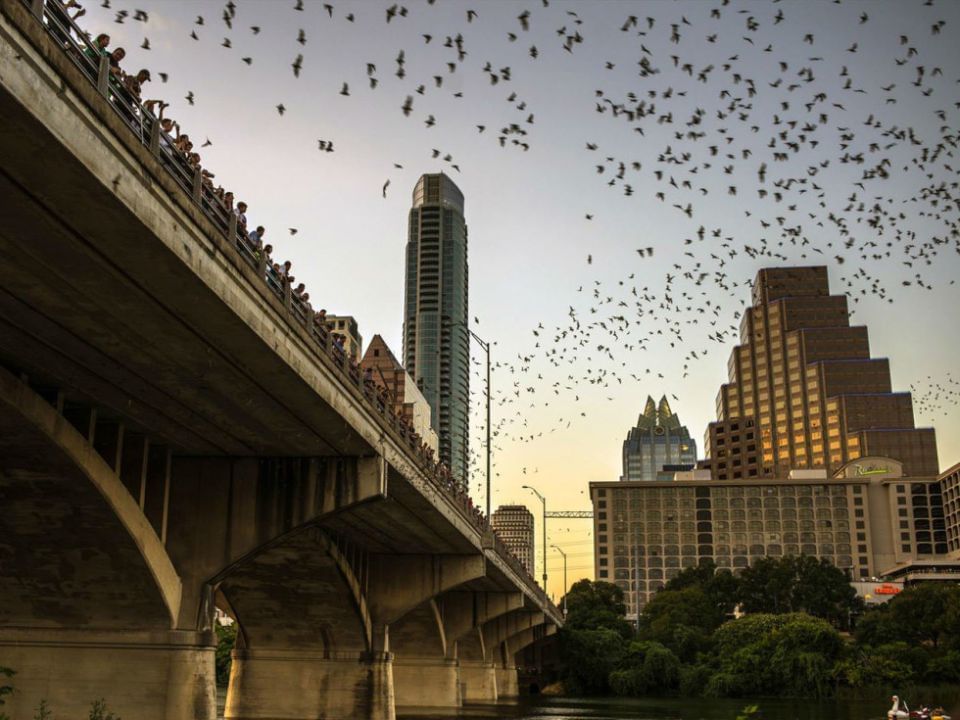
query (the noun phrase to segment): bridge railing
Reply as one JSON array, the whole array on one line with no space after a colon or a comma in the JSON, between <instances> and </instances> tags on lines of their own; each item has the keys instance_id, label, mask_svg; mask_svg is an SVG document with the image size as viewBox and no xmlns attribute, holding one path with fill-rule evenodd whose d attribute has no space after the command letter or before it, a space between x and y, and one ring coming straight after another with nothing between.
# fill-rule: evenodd
<instances>
[{"instance_id":1,"label":"bridge railing","mask_svg":"<svg viewBox=\"0 0 960 720\"><path fill-rule=\"evenodd\" d=\"M463 516L481 532L489 527L488 521L453 478L447 468L433 459L432 454L420 437L393 409L392 404L379 393L374 383L364 381L358 365L345 353L342 345L331 340L331 334L315 314L310 304L291 289L288 279L271 264L263 248L251 242L244 228L239 226L237 215L215 192L209 176L205 175L198 161L192 162L186 153L178 148L175 140L162 128L160 119L124 86L120 73L111 73L110 59L69 16L60 0L22 0L90 84L105 98L122 121L158 161L171 178L236 249L243 261L255 270L268 290L284 304L291 319L304 328L345 379L358 390L369 406L409 449L419 469L460 511ZM544 603L550 602L519 560L497 536L495 543L497 551L520 576L526 578Z\"/></svg>"}]
</instances>

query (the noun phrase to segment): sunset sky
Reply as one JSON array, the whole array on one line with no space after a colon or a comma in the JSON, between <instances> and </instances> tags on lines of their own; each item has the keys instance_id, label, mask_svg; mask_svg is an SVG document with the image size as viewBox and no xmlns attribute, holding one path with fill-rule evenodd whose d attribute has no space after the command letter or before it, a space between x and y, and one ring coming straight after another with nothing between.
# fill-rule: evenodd
<instances>
[{"instance_id":1,"label":"sunset sky","mask_svg":"<svg viewBox=\"0 0 960 720\"><path fill-rule=\"evenodd\" d=\"M956 148L943 138L959 128L960 2L603 2L475 2L407 0L407 13L387 20L388 2L307 2L299 12L293 0L240 0L228 29L222 2L113 1L109 10L89 0L79 24L92 33L107 31L128 53L124 69L153 71L144 96L171 102L168 112L194 140L215 179L250 204L249 222L265 225L277 259L291 259L316 308L357 317L365 341L378 333L400 354L407 211L420 173L446 171L464 192L469 233L470 313L476 333L494 344L494 504L523 502L539 515L539 501L520 486L531 484L547 496L550 509L589 509L587 482L619 478L622 442L648 395L667 397L700 446L739 326L737 313L750 298L749 282L760 267L779 264L827 264L833 290L857 297L853 322L869 326L872 355L890 358L895 391L915 387L916 424L937 427L941 468L960 462L960 312ZM590 521L550 521L550 541L568 550L570 581L593 573ZM483 373L480 364L471 381L475 467L470 490L482 504ZM630 92L654 111L632 121L611 106L635 103ZM561 594L561 557L551 550L549 591ZM590 334L573 340L571 313ZM147 10L149 22L134 21L134 8ZM334 152L318 151L318 140L333 141ZM400 109L408 95L414 99L409 118ZM761 246L786 258L750 254ZM299 79L290 67L303 54ZM529 10L528 31L518 17Z\"/></svg>"}]
</instances>

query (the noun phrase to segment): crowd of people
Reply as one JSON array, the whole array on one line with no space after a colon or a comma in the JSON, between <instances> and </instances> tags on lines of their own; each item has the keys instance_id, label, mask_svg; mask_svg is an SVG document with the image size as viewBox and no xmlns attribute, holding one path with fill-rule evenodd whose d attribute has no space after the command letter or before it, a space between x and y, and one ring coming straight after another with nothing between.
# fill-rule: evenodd
<instances>
[{"instance_id":1,"label":"crowd of people","mask_svg":"<svg viewBox=\"0 0 960 720\"><path fill-rule=\"evenodd\" d=\"M266 230L262 224L248 231L247 202L235 200L234 193L214 183L215 175L201 165L201 158L188 134L181 131L180 125L164 114L170 104L158 99L142 100L143 86L152 79L149 70L143 68L134 74L128 73L120 66L127 54L122 46L110 50L111 40L109 33L101 33L92 40L76 28L74 21L86 13L77 0L45 0L46 27L67 52L77 53L77 47L84 47L82 54L96 68L93 77L97 77L102 58L106 58L109 66L109 98L128 123L142 130L145 121L159 123L161 151L173 158L194 177L199 173L202 185L201 201L216 202L221 213L213 212L214 216L236 218L236 237L231 239L241 251L246 250L253 263L265 270L264 279L273 292L283 298L290 292L290 299L305 320L311 319L314 332L322 346L327 347L336 365L345 371L366 397L410 445L418 455L427 474L446 494L457 502L478 528L486 530L489 524L481 509L473 503L463 483L454 478L447 466L436 459L432 450L398 409L387 388L376 384L369 369L362 374L355 360L346 350L346 336L333 331L333 325L327 322L325 310L313 311L305 284L296 282L290 260L281 263L272 261L273 246L264 242Z\"/></svg>"}]
</instances>

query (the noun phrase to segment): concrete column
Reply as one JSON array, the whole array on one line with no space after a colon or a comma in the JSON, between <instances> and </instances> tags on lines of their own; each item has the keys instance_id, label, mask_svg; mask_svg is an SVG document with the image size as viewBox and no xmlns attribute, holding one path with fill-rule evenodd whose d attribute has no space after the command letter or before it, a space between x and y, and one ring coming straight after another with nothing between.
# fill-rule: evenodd
<instances>
[{"instance_id":1,"label":"concrete column","mask_svg":"<svg viewBox=\"0 0 960 720\"><path fill-rule=\"evenodd\" d=\"M395 691L395 704L399 711L407 710L422 713L433 710L441 711L462 706L460 670L457 659L435 658L406 658L396 657L393 664L393 672Z\"/></svg>"},{"instance_id":2,"label":"concrete column","mask_svg":"<svg viewBox=\"0 0 960 720\"><path fill-rule=\"evenodd\" d=\"M121 717L142 720L173 720L184 718L216 720L214 638L211 632L173 631L116 631L40 628L0 628L0 657L5 665L17 671L12 681L16 692L7 698L3 709L13 718L32 717L41 700L45 700L55 717L87 717L93 700L105 699L109 710Z\"/></svg>"},{"instance_id":3,"label":"concrete column","mask_svg":"<svg viewBox=\"0 0 960 720\"><path fill-rule=\"evenodd\" d=\"M224 715L225 720L310 720L395 720L392 658L390 654L352 653L318 653L297 649L234 650L232 668Z\"/></svg>"},{"instance_id":4,"label":"concrete column","mask_svg":"<svg viewBox=\"0 0 960 720\"><path fill-rule=\"evenodd\" d=\"M495 664L492 662L460 660L461 695L464 703L495 703L499 696L497 684L497 676Z\"/></svg>"},{"instance_id":5,"label":"concrete column","mask_svg":"<svg viewBox=\"0 0 960 720\"><path fill-rule=\"evenodd\" d=\"M519 681L517 667L495 667L498 697L499 700L515 698L519 696Z\"/></svg>"}]
</instances>

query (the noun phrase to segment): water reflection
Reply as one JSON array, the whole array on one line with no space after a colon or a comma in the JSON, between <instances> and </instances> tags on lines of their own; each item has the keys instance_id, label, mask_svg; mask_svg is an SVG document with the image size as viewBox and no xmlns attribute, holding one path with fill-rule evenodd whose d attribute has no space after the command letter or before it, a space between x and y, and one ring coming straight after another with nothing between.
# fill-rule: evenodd
<instances>
[{"instance_id":1,"label":"water reflection","mask_svg":"<svg viewBox=\"0 0 960 720\"><path fill-rule=\"evenodd\" d=\"M406 720L452 720L461 718L476 720L734 720L749 701L722 699L638 699L634 700L608 699L533 698L511 705L471 706L461 709L459 713L415 716L399 713L397 717ZM879 697L869 701L845 700L818 701L810 700L782 700L774 699L757 701L761 711L755 716L758 720L886 720L887 698ZM952 699L950 715L954 718L960 718L960 698L941 698L931 698L942 703Z\"/></svg>"}]
</instances>

